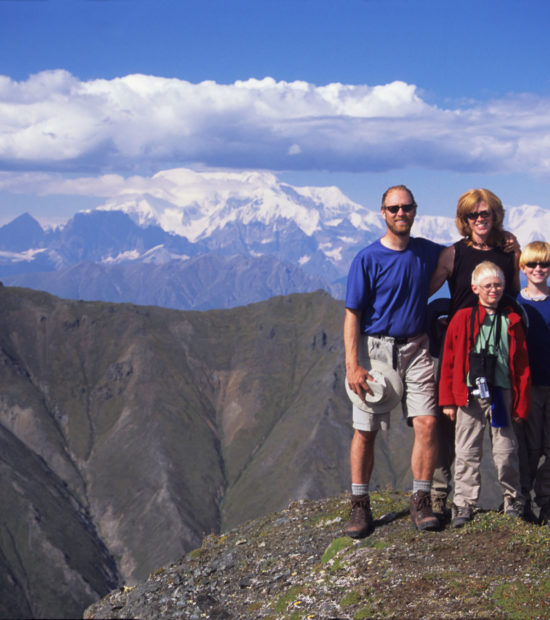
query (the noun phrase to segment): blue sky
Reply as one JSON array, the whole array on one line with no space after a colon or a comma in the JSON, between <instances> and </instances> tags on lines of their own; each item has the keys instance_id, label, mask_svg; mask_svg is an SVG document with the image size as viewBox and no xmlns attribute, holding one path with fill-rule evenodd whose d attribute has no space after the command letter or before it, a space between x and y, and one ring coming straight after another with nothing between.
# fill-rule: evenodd
<instances>
[{"instance_id":1,"label":"blue sky","mask_svg":"<svg viewBox=\"0 0 550 620\"><path fill-rule=\"evenodd\" d=\"M550 3L543 0L217 0L0 0L0 224L27 210L43 221L61 221L77 209L94 207L106 198L92 180L108 175L149 177L159 170L175 167L272 170L282 179L297 185L337 185L353 199L373 209L387 185L404 182L411 186L424 213L452 215L460 192L482 185L496 192L507 206L534 204L550 209ZM88 184L69 182L87 177Z\"/></svg>"}]
</instances>

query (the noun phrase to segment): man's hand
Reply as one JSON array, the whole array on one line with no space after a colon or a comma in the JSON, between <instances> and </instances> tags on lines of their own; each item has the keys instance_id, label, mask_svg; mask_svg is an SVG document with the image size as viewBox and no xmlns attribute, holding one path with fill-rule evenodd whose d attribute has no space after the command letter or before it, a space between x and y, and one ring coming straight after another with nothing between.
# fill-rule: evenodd
<instances>
[{"instance_id":1,"label":"man's hand","mask_svg":"<svg viewBox=\"0 0 550 620\"><path fill-rule=\"evenodd\" d=\"M442 407L442 410L443 414L447 416L451 421L455 421L456 417L457 406L453 405L449 405L451 406L446 406Z\"/></svg>"},{"instance_id":2,"label":"man's hand","mask_svg":"<svg viewBox=\"0 0 550 620\"><path fill-rule=\"evenodd\" d=\"M347 375L347 379L350 389L360 397L365 402L365 393L374 394L366 381L373 381L373 378L366 369L360 366L358 366L353 369L348 371Z\"/></svg>"},{"instance_id":3,"label":"man's hand","mask_svg":"<svg viewBox=\"0 0 550 620\"><path fill-rule=\"evenodd\" d=\"M365 402L365 393L373 394L367 383L367 380L374 380L368 371L359 364L358 355L360 339L360 329L361 311L352 309L346 308L344 324L344 338L346 365L346 379L351 390Z\"/></svg>"}]
</instances>

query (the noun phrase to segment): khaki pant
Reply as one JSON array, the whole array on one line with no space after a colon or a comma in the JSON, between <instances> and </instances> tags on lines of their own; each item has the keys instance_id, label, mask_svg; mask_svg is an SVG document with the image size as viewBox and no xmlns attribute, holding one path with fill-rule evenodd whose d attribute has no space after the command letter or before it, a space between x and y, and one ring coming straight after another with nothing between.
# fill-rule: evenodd
<instances>
[{"instance_id":1,"label":"khaki pant","mask_svg":"<svg viewBox=\"0 0 550 620\"><path fill-rule=\"evenodd\" d=\"M472 398L468 407L457 409L455 444L456 455L455 462L455 486L454 503L458 506L475 506L479 498L481 485L481 474L480 470L484 430L488 424L491 433L492 453L498 479L503 489L505 505L516 501L525 502L520 487L518 448L516 437L511 424L511 390L502 390L507 417L507 426L500 428L492 427L490 422L491 406L487 400Z\"/></svg>"},{"instance_id":2,"label":"khaki pant","mask_svg":"<svg viewBox=\"0 0 550 620\"><path fill-rule=\"evenodd\" d=\"M384 362L397 370L404 384L404 394L401 402L403 414L408 424L412 427L412 417L427 415L435 416L438 412L435 391L435 378L433 364L428 347L428 337L425 333L411 338L405 344L396 344L393 337L362 335L359 348L359 363L365 364L362 360L374 359ZM365 412L354 405L353 410L353 428L361 431L386 430L390 427L390 412L382 414Z\"/></svg>"},{"instance_id":3,"label":"khaki pant","mask_svg":"<svg viewBox=\"0 0 550 620\"><path fill-rule=\"evenodd\" d=\"M455 421L451 421L447 416L443 414L441 408L439 408L437 418L437 435L438 451L436 465L433 476L431 493L432 499L437 498L446 501L452 490L452 482L453 478L451 469L455 459ZM438 358L434 358L434 366L436 377L436 386L439 386L440 376L440 364L443 353L443 347L442 347Z\"/></svg>"},{"instance_id":4,"label":"khaki pant","mask_svg":"<svg viewBox=\"0 0 550 620\"><path fill-rule=\"evenodd\" d=\"M452 421L445 415L440 410L437 419L437 431L438 453L433 479L431 494L432 498L437 497L441 499L446 500L452 489L452 473L451 469L455 458L455 421Z\"/></svg>"},{"instance_id":5,"label":"khaki pant","mask_svg":"<svg viewBox=\"0 0 550 620\"><path fill-rule=\"evenodd\" d=\"M531 408L528 420L524 425L526 448L526 467L522 462L522 467L527 470L528 491L533 487L535 492L535 501L541 507L550 500L550 386L532 386L531 395Z\"/></svg>"}]
</instances>

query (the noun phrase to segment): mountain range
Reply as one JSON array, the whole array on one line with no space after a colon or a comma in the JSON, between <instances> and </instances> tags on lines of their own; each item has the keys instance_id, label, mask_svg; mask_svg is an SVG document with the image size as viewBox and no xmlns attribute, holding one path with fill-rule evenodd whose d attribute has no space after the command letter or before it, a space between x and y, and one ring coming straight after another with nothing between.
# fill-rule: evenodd
<instances>
[{"instance_id":1,"label":"mountain range","mask_svg":"<svg viewBox=\"0 0 550 620\"><path fill-rule=\"evenodd\" d=\"M24 214L0 228L0 278L7 284L44 290L66 298L147 304L182 309L207 309L238 306L296 292L313 292L321 287L336 298L343 298L347 271L355 253L383 234L383 221L377 209L371 210L350 200L336 187L293 187L269 173L194 172L182 168L157 173L148 187L116 193L94 210L78 213L63 226L55 229L45 229L30 215ZM522 244L545 235L544 230L550 230L550 211L534 206L508 208L506 224L518 237ZM447 245L458 238L453 218L422 215L421 206L412 232Z\"/></svg>"},{"instance_id":2,"label":"mountain range","mask_svg":"<svg viewBox=\"0 0 550 620\"><path fill-rule=\"evenodd\" d=\"M296 292L313 292L321 287L336 298L343 298L347 271L355 253L383 234L383 221L377 209L371 210L350 200L336 187L294 187L265 172L197 172L185 169L175 169L157 173L146 188L137 183L134 189L116 192L94 210L78 213L62 227L44 230L34 218L25 213L0 229L0 278L7 284L45 290L65 298L146 304L181 309L229 308ZM550 230L550 212L539 207L525 205L508 209L506 226L517 235L521 244L545 237L544 230ZM446 245L456 240L457 234L453 218L422 215L421 206L412 232Z\"/></svg>"}]
</instances>

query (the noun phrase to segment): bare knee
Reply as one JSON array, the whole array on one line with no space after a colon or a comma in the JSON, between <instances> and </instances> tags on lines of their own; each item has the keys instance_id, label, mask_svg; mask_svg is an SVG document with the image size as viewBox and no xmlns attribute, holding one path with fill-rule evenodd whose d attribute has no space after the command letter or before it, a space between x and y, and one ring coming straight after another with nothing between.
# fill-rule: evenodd
<instances>
[{"instance_id":1,"label":"bare knee","mask_svg":"<svg viewBox=\"0 0 550 620\"><path fill-rule=\"evenodd\" d=\"M434 416L425 415L413 418L413 427L415 432L415 436L424 441L435 441L436 437L437 423L437 418Z\"/></svg>"},{"instance_id":2,"label":"bare knee","mask_svg":"<svg viewBox=\"0 0 550 620\"><path fill-rule=\"evenodd\" d=\"M358 445L362 446L367 447L373 446L376 438L377 431L364 431L355 429L353 439L352 441Z\"/></svg>"}]
</instances>

